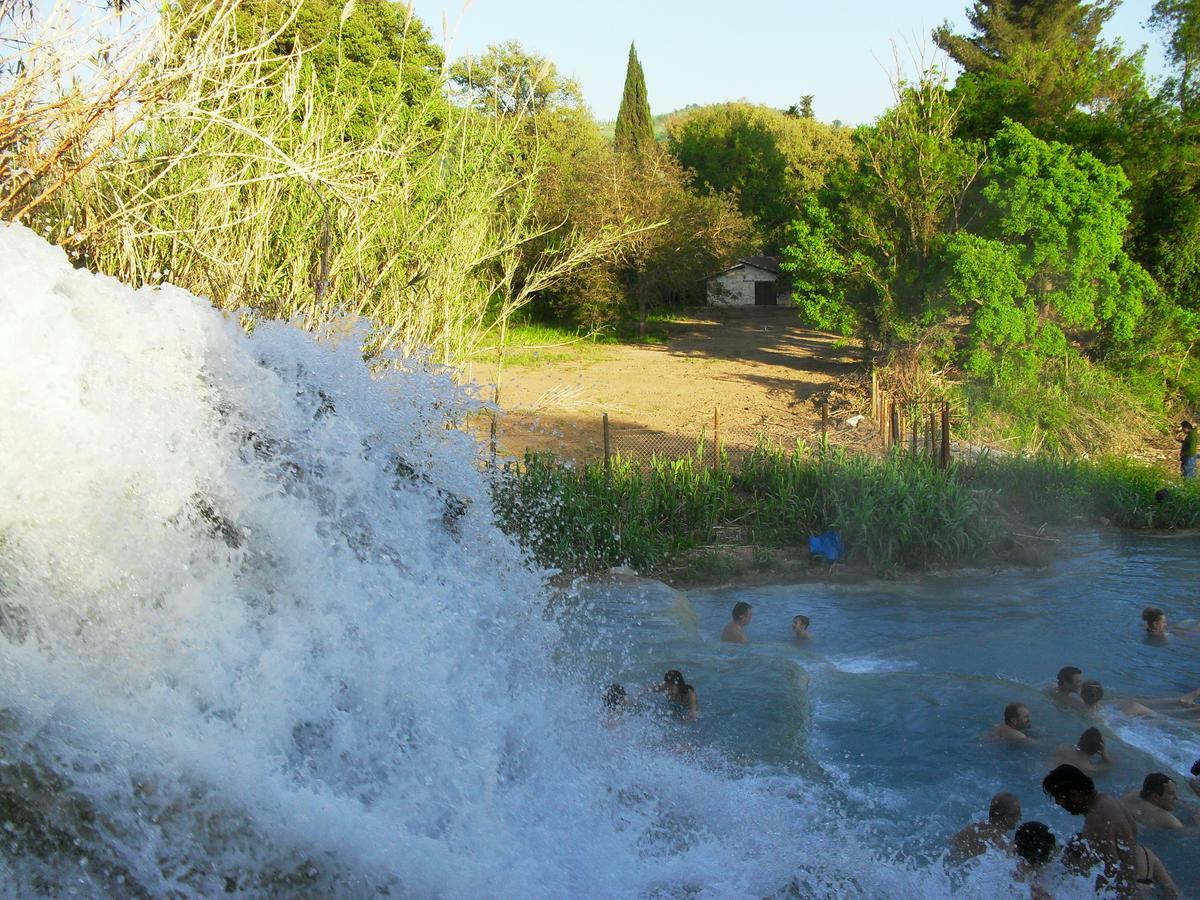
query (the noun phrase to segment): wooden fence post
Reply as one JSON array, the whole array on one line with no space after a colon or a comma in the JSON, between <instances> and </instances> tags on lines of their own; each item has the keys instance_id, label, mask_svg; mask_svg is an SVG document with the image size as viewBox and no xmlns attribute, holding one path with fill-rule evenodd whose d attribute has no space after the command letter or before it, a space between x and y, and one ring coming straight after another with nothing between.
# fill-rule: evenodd
<instances>
[{"instance_id":1,"label":"wooden fence post","mask_svg":"<svg viewBox=\"0 0 1200 900\"><path fill-rule=\"evenodd\" d=\"M889 445L894 446L899 442L900 436L900 425L899 412L896 401L892 401L890 407L890 428L891 432Z\"/></svg>"},{"instance_id":2,"label":"wooden fence post","mask_svg":"<svg viewBox=\"0 0 1200 900\"><path fill-rule=\"evenodd\" d=\"M824 397L821 403L821 435L823 445L827 440L829 405L828 398Z\"/></svg>"},{"instance_id":3,"label":"wooden fence post","mask_svg":"<svg viewBox=\"0 0 1200 900\"><path fill-rule=\"evenodd\" d=\"M604 463L606 475L611 473L611 458L610 441L609 418L607 413L602 414L602 429L603 445Z\"/></svg>"},{"instance_id":4,"label":"wooden fence post","mask_svg":"<svg viewBox=\"0 0 1200 900\"><path fill-rule=\"evenodd\" d=\"M716 472L720 470L721 461L720 438L720 428L719 407L714 407L714 427L713 450L713 471Z\"/></svg>"},{"instance_id":5,"label":"wooden fence post","mask_svg":"<svg viewBox=\"0 0 1200 900\"><path fill-rule=\"evenodd\" d=\"M950 464L950 434L949 403L944 401L942 405L941 414L941 464L943 468L948 468Z\"/></svg>"},{"instance_id":6,"label":"wooden fence post","mask_svg":"<svg viewBox=\"0 0 1200 900\"><path fill-rule=\"evenodd\" d=\"M913 407L910 407L908 420L910 429L909 441L910 455L915 458L917 454L918 438L920 430L920 421L919 414L914 414ZM915 407L918 411L920 407Z\"/></svg>"}]
</instances>

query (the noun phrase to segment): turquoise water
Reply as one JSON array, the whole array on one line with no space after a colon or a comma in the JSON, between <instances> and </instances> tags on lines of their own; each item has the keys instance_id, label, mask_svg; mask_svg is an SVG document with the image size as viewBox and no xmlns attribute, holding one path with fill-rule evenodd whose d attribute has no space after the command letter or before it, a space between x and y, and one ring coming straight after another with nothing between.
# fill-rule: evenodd
<instances>
[{"instance_id":1,"label":"turquoise water","mask_svg":"<svg viewBox=\"0 0 1200 900\"><path fill-rule=\"evenodd\" d=\"M1164 607L1173 623L1200 617L1200 538L1104 534L1071 537L1065 557L1045 573L984 573L854 585L818 584L701 590L678 594L660 589L609 586L594 595L590 619L600 627L589 642L598 675L634 685L658 678L666 668L680 668L698 691L702 714L696 726L670 725L692 747L715 749L731 766L793 776L797 785L820 785L880 854L930 866L942 855L947 837L967 822L984 818L990 795L1006 789L1021 797L1025 818L1045 821L1065 841L1081 824L1053 805L1039 790L1052 751L1094 723L1055 704L1044 692L1061 666L1074 664L1106 687L1106 698L1175 696L1200 686L1200 633L1177 632L1163 645L1145 640L1139 612L1149 603ZM1138 786L1149 771L1166 771L1180 781L1184 822L1196 820L1200 802L1181 783L1200 750L1200 719L1134 720L1108 708L1102 724L1115 765L1095 778L1101 790L1119 795ZM1141 839L1161 856L1186 897L1200 895L1200 856L1195 835L1149 831ZM1030 707L1038 742L1027 749L979 741L1010 701L1021 701ZM755 606L747 646L722 645L716 638L738 599ZM798 643L788 632L793 614L810 615L812 639ZM649 714L656 712L655 697L639 705Z\"/></svg>"}]
</instances>

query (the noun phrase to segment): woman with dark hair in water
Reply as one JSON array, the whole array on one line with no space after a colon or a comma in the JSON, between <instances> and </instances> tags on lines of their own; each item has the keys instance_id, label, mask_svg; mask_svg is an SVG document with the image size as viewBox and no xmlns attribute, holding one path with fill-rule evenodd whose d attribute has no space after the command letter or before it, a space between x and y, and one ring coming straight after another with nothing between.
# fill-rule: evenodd
<instances>
[{"instance_id":1,"label":"woman with dark hair in water","mask_svg":"<svg viewBox=\"0 0 1200 900\"><path fill-rule=\"evenodd\" d=\"M686 682L682 673L678 670L673 669L666 672L662 682L647 687L648 692L664 693L669 701L680 706L687 706L687 719L693 721L698 717L699 711L697 696L694 687Z\"/></svg>"}]
</instances>

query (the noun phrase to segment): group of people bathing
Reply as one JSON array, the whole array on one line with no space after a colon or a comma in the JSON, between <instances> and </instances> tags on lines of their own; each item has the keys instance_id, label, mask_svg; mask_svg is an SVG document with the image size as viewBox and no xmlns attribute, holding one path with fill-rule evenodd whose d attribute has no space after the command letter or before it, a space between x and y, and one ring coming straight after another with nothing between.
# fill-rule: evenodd
<instances>
[{"instance_id":1,"label":"group of people bathing","mask_svg":"<svg viewBox=\"0 0 1200 900\"><path fill-rule=\"evenodd\" d=\"M650 693L661 693L671 703L684 711L685 718L693 721L699 717L699 704L695 687L687 683L681 671L672 669L665 673L662 681L648 686L631 699L623 685L616 683L610 684L604 691L603 700L610 718L610 723L615 723L625 709L643 695ZM722 642L744 644L749 642L745 629L751 622L753 613L751 604L741 601L734 605L730 620L725 626L720 636ZM811 619L804 615L793 616L791 628L793 636L798 640L808 640Z\"/></svg>"},{"instance_id":2,"label":"group of people bathing","mask_svg":"<svg viewBox=\"0 0 1200 900\"><path fill-rule=\"evenodd\" d=\"M1138 843L1138 828L1184 829L1185 825L1175 811L1179 797L1173 777L1161 772L1148 773L1139 790L1131 790L1117 800L1097 790L1090 774L1105 771L1112 763L1102 731L1093 725L1084 730L1075 744L1061 744L1053 753L1049 764L1055 766L1042 782L1043 789L1066 812L1084 817L1084 827L1059 854L1055 836L1043 822L1020 822L1020 800L1006 791L992 797L987 821L969 825L951 839L951 858L960 861L980 855L990 848L1013 853L1018 859L1016 878L1029 884L1034 900L1051 897L1044 884L1049 864L1059 856L1067 870L1088 871L1099 864L1098 889L1107 887L1121 897L1145 896L1156 886L1170 899L1181 895L1162 862L1150 848ZM1055 685L1046 690L1053 699L1099 722L1103 688L1097 680L1085 680L1081 669L1069 665L1058 672ZM1124 715L1137 717L1158 716L1172 706L1173 718L1200 725L1200 688L1181 696L1150 699L1124 699L1114 703ZM1024 703L1010 703L1005 707L1003 721L987 732L985 738L1020 743L1033 743L1031 714ZM1167 618L1161 609L1150 607L1142 612L1148 639L1155 641L1167 638ZM1200 759L1192 767L1187 785L1200 796Z\"/></svg>"},{"instance_id":3,"label":"group of people bathing","mask_svg":"<svg viewBox=\"0 0 1200 900\"><path fill-rule=\"evenodd\" d=\"M1029 885L1032 900L1050 900L1049 881L1051 863L1060 858L1065 871L1087 872L1099 866L1096 890L1110 889L1116 897L1144 897L1157 886L1164 897L1177 899L1182 896L1163 863L1153 851L1138 841L1138 828L1184 828L1174 811L1178 797L1172 777L1162 773L1147 774L1140 790L1131 791L1118 799L1098 791L1092 778L1076 766L1064 762L1044 777L1041 788L1062 808L1072 815L1083 816L1083 827L1060 852L1057 839L1048 826L1040 821L1021 822L1021 802L1015 795L1002 791L991 798L986 822L971 823L950 839L950 860L960 863L994 849L1016 856L1015 880ZM1192 767L1189 785L1200 795L1200 759Z\"/></svg>"},{"instance_id":4,"label":"group of people bathing","mask_svg":"<svg viewBox=\"0 0 1200 900\"><path fill-rule=\"evenodd\" d=\"M1117 799L1098 791L1089 773L1106 769L1111 763L1102 731L1091 725L1074 745L1059 745L1052 758L1057 765L1043 780L1042 788L1063 810L1084 817L1083 829L1059 851L1057 839L1049 827L1040 821L1021 822L1021 800L1005 791L991 798L987 821L970 824L951 838L950 858L960 863L994 849L1011 853L1018 859L1014 877L1030 886L1032 900L1048 900L1052 897L1046 886L1052 861L1060 858L1067 870L1086 871L1100 865L1097 889L1112 889L1119 898L1144 896L1157 885L1168 899L1182 896L1156 853L1137 842L1137 828L1184 828L1174 811L1179 797L1172 777L1157 771L1146 776L1141 787ZM1063 667L1048 692L1056 700L1098 720L1104 693L1101 682L1085 679L1079 667ZM667 670L662 681L648 686L639 694L661 693L691 721L699 717L699 704L695 688L686 682L681 670ZM984 736L992 739L1033 743L1031 714L1024 703L1007 704L1002 722ZM1200 713L1200 688L1180 697L1118 701L1120 711L1131 716L1158 716L1151 706L1174 705L1185 714ZM721 642L748 644L746 629L754 617L751 603L737 602L720 636ZM614 682L605 690L603 700L613 723L632 702L623 686ZM1148 640L1166 640L1167 620L1163 610L1149 606L1142 613ZM796 640L808 640L810 618L796 614L790 627ZM1191 769L1190 788L1200 796L1200 763L1198 759Z\"/></svg>"}]
</instances>

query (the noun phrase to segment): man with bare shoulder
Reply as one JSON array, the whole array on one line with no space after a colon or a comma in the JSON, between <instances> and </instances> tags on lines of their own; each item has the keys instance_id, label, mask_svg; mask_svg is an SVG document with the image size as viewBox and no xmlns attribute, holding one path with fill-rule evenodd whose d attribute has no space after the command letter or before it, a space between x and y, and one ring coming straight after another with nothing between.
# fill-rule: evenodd
<instances>
[{"instance_id":1,"label":"man with bare shoulder","mask_svg":"<svg viewBox=\"0 0 1200 900\"><path fill-rule=\"evenodd\" d=\"M749 642L744 628L752 621L752 605L743 601L739 601L733 607L730 621L725 625L720 637L721 642L744 644Z\"/></svg>"},{"instance_id":2,"label":"man with bare shoulder","mask_svg":"<svg viewBox=\"0 0 1200 900\"><path fill-rule=\"evenodd\" d=\"M1070 764L1085 772L1096 772L1107 768L1111 763L1102 733L1095 727L1090 727L1083 732L1075 745L1062 744L1056 749L1053 762Z\"/></svg>"},{"instance_id":3,"label":"man with bare shoulder","mask_svg":"<svg viewBox=\"0 0 1200 900\"><path fill-rule=\"evenodd\" d=\"M1173 780L1168 775L1155 772L1146 776L1140 791L1131 791L1121 798L1121 802L1139 825L1148 828L1180 829L1185 826L1173 812L1179 798Z\"/></svg>"},{"instance_id":4,"label":"man with bare shoulder","mask_svg":"<svg viewBox=\"0 0 1200 900\"><path fill-rule=\"evenodd\" d=\"M1080 690L1084 682L1082 671L1078 668L1073 666L1064 666L1057 674L1055 685L1046 689L1046 693L1059 702L1065 703L1077 708L1083 705L1079 695Z\"/></svg>"},{"instance_id":5,"label":"man with bare shoulder","mask_svg":"<svg viewBox=\"0 0 1200 900\"><path fill-rule=\"evenodd\" d=\"M1012 853L1012 844L1008 835L1019 824L1021 813L1020 799L1008 792L1000 792L991 798L988 811L988 821L969 824L951 838L949 856L953 862L962 862L981 855L991 848L1008 853Z\"/></svg>"},{"instance_id":6,"label":"man with bare shoulder","mask_svg":"<svg viewBox=\"0 0 1200 900\"><path fill-rule=\"evenodd\" d=\"M1095 885L1097 891L1111 888L1117 898L1136 897L1136 875L1135 852L1137 847L1136 826L1133 819L1118 800L1097 791L1091 778L1075 766L1063 764L1051 771L1043 781L1043 790L1052 797L1056 804L1071 814L1084 816L1083 828L1077 840L1073 840L1066 861L1079 871L1087 871L1098 863L1103 867Z\"/></svg>"},{"instance_id":7,"label":"man with bare shoulder","mask_svg":"<svg viewBox=\"0 0 1200 900\"><path fill-rule=\"evenodd\" d=\"M798 640L806 640L810 638L809 628L811 620L808 616L801 614L793 616L792 627L793 636Z\"/></svg>"},{"instance_id":8,"label":"man with bare shoulder","mask_svg":"<svg viewBox=\"0 0 1200 900\"><path fill-rule=\"evenodd\" d=\"M984 734L985 739L994 740L1000 740L1020 743L1032 741L1032 737L1027 733L1031 726L1031 718L1029 710L1025 705L1018 702L1008 704L1005 708L1003 721Z\"/></svg>"}]
</instances>

